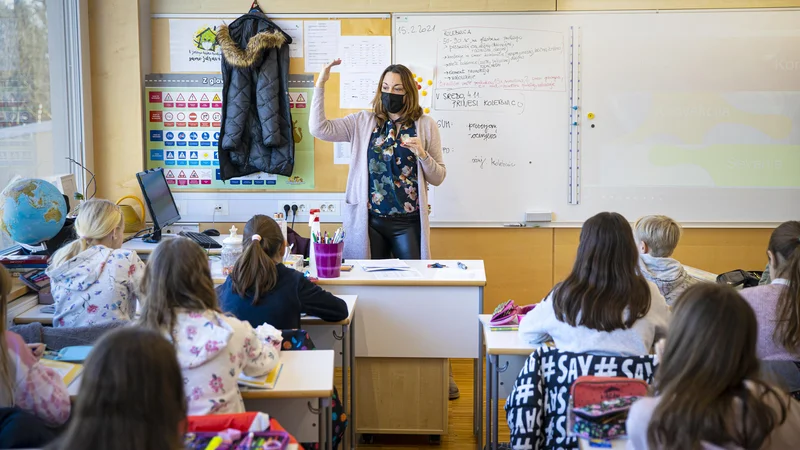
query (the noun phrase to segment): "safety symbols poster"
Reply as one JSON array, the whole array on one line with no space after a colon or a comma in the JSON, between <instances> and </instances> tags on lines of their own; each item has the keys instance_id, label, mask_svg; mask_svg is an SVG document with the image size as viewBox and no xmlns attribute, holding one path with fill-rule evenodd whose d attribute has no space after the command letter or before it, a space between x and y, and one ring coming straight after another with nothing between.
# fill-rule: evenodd
<instances>
[{"instance_id":1,"label":"safety symbols poster","mask_svg":"<svg viewBox=\"0 0 800 450\"><path fill-rule=\"evenodd\" d=\"M198 190L291 190L314 189L314 138L307 131L313 85L313 75L290 75L290 88L289 92L295 145L295 160L293 174L289 177L262 173L221 181L218 153L218 142L222 111L222 80L220 75L170 74L153 74L145 77L146 129L146 161L148 169L163 168L168 184L175 191Z\"/></svg>"}]
</instances>

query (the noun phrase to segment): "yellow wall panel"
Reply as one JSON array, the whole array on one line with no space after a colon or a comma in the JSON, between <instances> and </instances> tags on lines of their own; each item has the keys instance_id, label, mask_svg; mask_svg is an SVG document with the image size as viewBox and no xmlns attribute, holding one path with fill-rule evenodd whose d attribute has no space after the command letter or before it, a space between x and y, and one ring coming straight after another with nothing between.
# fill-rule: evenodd
<instances>
[{"instance_id":1,"label":"yellow wall panel","mask_svg":"<svg viewBox=\"0 0 800 450\"><path fill-rule=\"evenodd\" d=\"M560 11L603 10L646 10L687 9L717 9L740 8L761 8L794 7L800 6L800 1L796 0L558 0L556 8Z\"/></svg>"},{"instance_id":2,"label":"yellow wall panel","mask_svg":"<svg viewBox=\"0 0 800 450\"><path fill-rule=\"evenodd\" d=\"M488 283L485 290L484 303L484 313L490 313L499 303L512 298L519 304L538 302L550 291L552 276L552 263L553 229L517 229L435 228L431 230L431 251L436 259L482 259L485 263Z\"/></svg>"},{"instance_id":3,"label":"yellow wall panel","mask_svg":"<svg viewBox=\"0 0 800 450\"><path fill-rule=\"evenodd\" d=\"M88 0L92 98L94 164L98 196L113 199L131 193L138 193L139 189L134 174L144 168L143 147L142 75L139 42L139 7L137 1L110 0Z\"/></svg>"},{"instance_id":4,"label":"yellow wall panel","mask_svg":"<svg viewBox=\"0 0 800 450\"><path fill-rule=\"evenodd\" d=\"M261 4L267 13L334 13L377 13L400 12L501 11L538 11L547 10L552 11L556 9L556 0L406 0L398 2L389 2L378 0L263 0ZM249 3L240 1L200 0L152 0L151 9L156 14L191 13L215 14L224 13L245 13Z\"/></svg>"}]
</instances>

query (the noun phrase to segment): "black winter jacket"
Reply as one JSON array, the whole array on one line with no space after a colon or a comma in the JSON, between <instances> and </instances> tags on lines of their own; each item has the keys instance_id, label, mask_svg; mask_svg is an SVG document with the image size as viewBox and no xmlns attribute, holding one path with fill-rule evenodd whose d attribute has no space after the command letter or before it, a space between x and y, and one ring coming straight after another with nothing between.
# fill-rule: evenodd
<instances>
[{"instance_id":1,"label":"black winter jacket","mask_svg":"<svg viewBox=\"0 0 800 450\"><path fill-rule=\"evenodd\" d=\"M223 102L222 120L218 144L221 178L225 180L262 171L273 174L288 176L292 175L294 160L294 144L288 90L290 37L262 13L252 12L240 17L228 26L221 26L217 36L222 52Z\"/></svg>"}]
</instances>

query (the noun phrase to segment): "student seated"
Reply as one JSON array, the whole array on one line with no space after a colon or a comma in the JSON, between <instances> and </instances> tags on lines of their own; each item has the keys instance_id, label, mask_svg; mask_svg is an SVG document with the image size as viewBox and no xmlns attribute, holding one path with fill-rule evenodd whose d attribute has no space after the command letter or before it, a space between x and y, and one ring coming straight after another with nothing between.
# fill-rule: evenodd
<instances>
[{"instance_id":1,"label":"student seated","mask_svg":"<svg viewBox=\"0 0 800 450\"><path fill-rule=\"evenodd\" d=\"M557 348L570 352L603 355L636 356L648 354L653 346L666 332L670 314L664 298L656 286L643 278L638 269L638 253L630 225L624 217L616 213L603 212L587 220L582 227L576 260L569 276L555 287L548 296L523 318L519 326L520 339L534 345L553 339Z\"/></svg>"},{"instance_id":2,"label":"student seated","mask_svg":"<svg viewBox=\"0 0 800 450\"><path fill-rule=\"evenodd\" d=\"M789 221L783 223L774 230L769 241L767 253L772 274L771 284L741 290L740 294L754 310L759 329L758 337L757 354L760 359L769 360L800 361L800 221Z\"/></svg>"},{"instance_id":3,"label":"student seated","mask_svg":"<svg viewBox=\"0 0 800 450\"><path fill-rule=\"evenodd\" d=\"M122 249L124 224L120 208L109 200L91 199L81 205L74 226L78 239L58 250L51 259L47 274L51 280L51 291L55 301L54 327L73 327L97 325L120 320L130 321L135 316L137 300L137 288L144 271L144 264L134 251Z\"/></svg>"},{"instance_id":4,"label":"student seated","mask_svg":"<svg viewBox=\"0 0 800 450\"><path fill-rule=\"evenodd\" d=\"M661 215L652 215L643 217L637 220L634 226L636 240L640 251L640 268L644 277L658 286L659 290L666 300L667 304L671 306L681 293L687 288L698 281L689 275L680 262L671 257L681 236L681 228L679 224L669 217Z\"/></svg>"},{"instance_id":5,"label":"student seated","mask_svg":"<svg viewBox=\"0 0 800 450\"><path fill-rule=\"evenodd\" d=\"M44 351L43 347L37 349L37 354L27 345L19 335L6 330L7 322L7 296L11 289L11 279L5 268L0 264L0 332L4 337L0 342L0 399L0 407L16 407L31 413L48 425L61 426L68 420L70 413L70 401L67 388L57 372L39 363L38 359Z\"/></svg>"},{"instance_id":6,"label":"student seated","mask_svg":"<svg viewBox=\"0 0 800 450\"><path fill-rule=\"evenodd\" d=\"M800 439L800 404L759 378L759 363L756 353L758 327L754 313L732 288L710 283L703 283L688 288L676 302L674 315L654 384L655 397L641 399L631 407L627 422L628 450L738 449L795 449Z\"/></svg>"},{"instance_id":7,"label":"student seated","mask_svg":"<svg viewBox=\"0 0 800 450\"><path fill-rule=\"evenodd\" d=\"M73 417L67 430L48 450L74 450L90 448L124 450L173 450L182 449L187 409L183 380L173 347L160 333L136 327L127 327L107 333L94 348L85 363Z\"/></svg>"},{"instance_id":8,"label":"student seated","mask_svg":"<svg viewBox=\"0 0 800 450\"><path fill-rule=\"evenodd\" d=\"M327 321L342 321L349 315L345 302L306 279L302 273L286 267L281 263L285 249L285 244L280 227L273 219L263 215L256 215L247 222L244 229L244 250L224 284L218 287L217 291L222 309L255 326L266 323L283 330L300 328L300 319L302 313L318 317Z\"/></svg>"},{"instance_id":9,"label":"student seated","mask_svg":"<svg viewBox=\"0 0 800 450\"><path fill-rule=\"evenodd\" d=\"M219 308L206 253L197 243L185 238L173 238L160 243L150 257L142 283L143 306L140 324L146 328L161 332L171 341L177 353L179 364L182 370L190 415L245 412L237 381L241 373L253 377L264 376L279 363L280 338L268 341L260 337L249 323L224 315Z\"/></svg>"}]
</instances>

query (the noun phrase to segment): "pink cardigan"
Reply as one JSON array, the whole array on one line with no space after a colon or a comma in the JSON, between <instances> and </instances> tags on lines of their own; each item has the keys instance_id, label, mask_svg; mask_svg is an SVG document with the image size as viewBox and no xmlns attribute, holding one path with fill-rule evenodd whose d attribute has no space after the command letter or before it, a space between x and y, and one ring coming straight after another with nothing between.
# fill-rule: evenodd
<instances>
[{"instance_id":1,"label":"pink cardigan","mask_svg":"<svg viewBox=\"0 0 800 450\"><path fill-rule=\"evenodd\" d=\"M787 349L773 339L773 335L776 327L778 299L782 292L788 288L788 281L780 278L772 280L771 284L744 289L739 293L749 303L755 313L758 326L757 355L759 359L766 360L794 361L799 359L800 349Z\"/></svg>"},{"instance_id":2,"label":"pink cardigan","mask_svg":"<svg viewBox=\"0 0 800 450\"><path fill-rule=\"evenodd\" d=\"M370 259L368 224L369 193L368 180L368 147L373 130L376 126L376 118L371 111L362 111L337 119L328 120L325 115L324 88L315 88L309 122L310 134L319 139L332 142L349 142L351 146L351 159L343 209L343 224L347 234L343 256L348 259ZM419 195L421 230L421 259L430 259L430 234L427 201L427 183L438 186L445 180L446 172L442 157L442 146L437 124L430 116L424 115L415 123L418 136L429 156L425 161L417 159L419 182Z\"/></svg>"}]
</instances>

